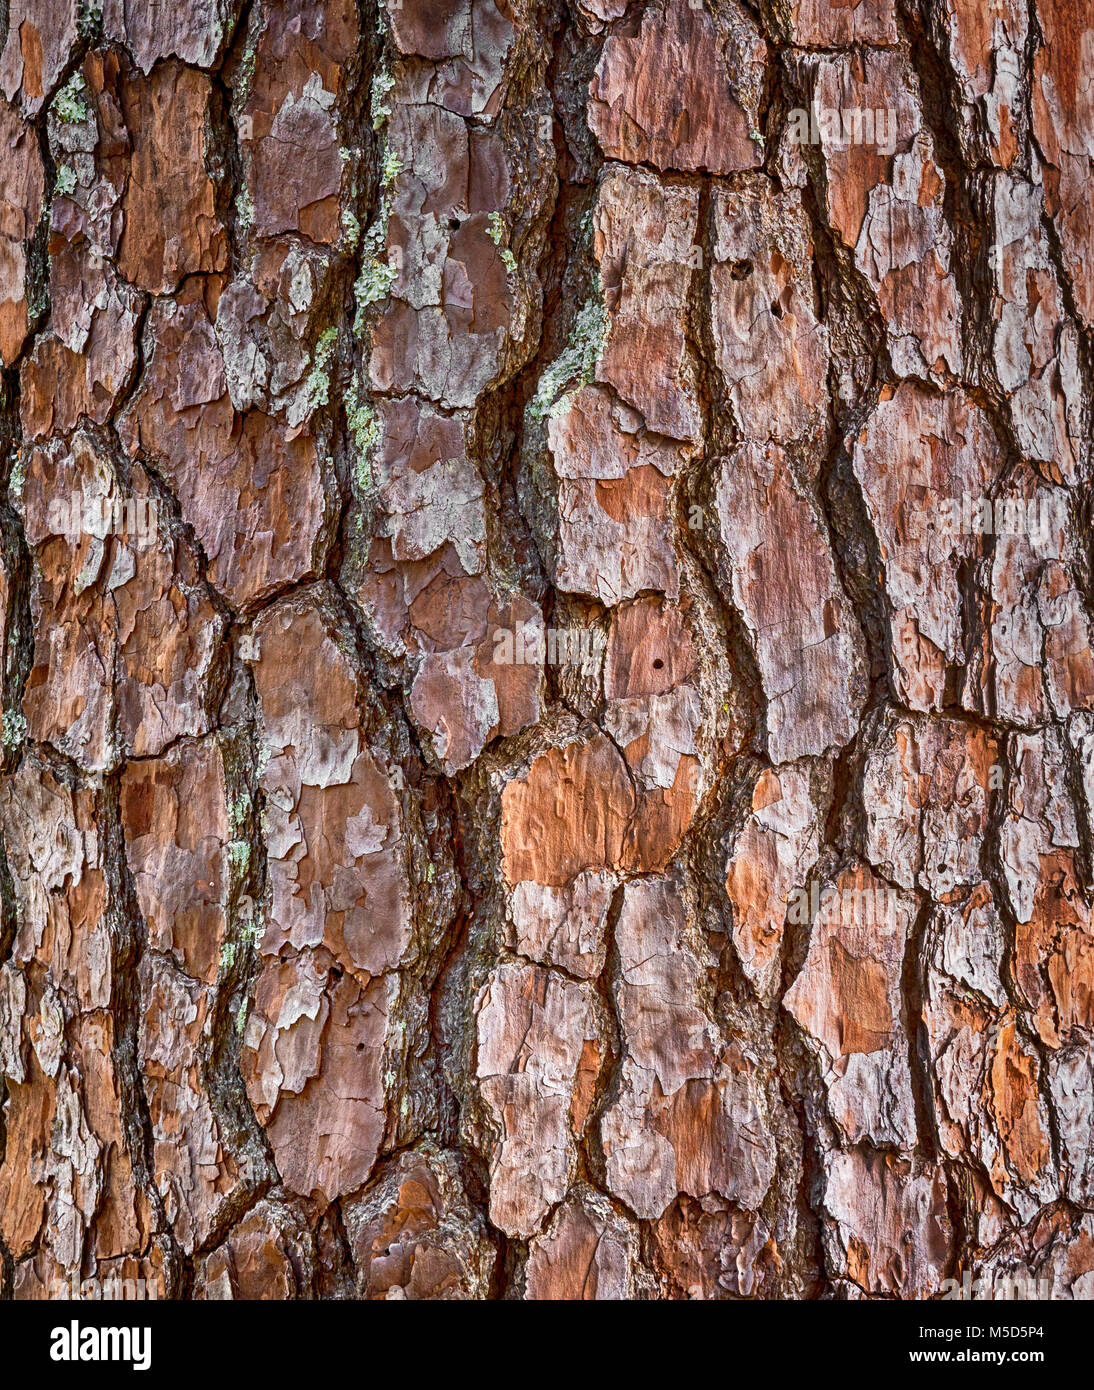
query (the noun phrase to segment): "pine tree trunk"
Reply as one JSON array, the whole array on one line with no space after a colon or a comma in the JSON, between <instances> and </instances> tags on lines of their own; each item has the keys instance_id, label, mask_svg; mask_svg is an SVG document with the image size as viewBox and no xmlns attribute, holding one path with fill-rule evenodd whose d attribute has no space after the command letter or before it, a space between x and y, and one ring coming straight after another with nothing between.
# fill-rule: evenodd
<instances>
[{"instance_id":1,"label":"pine tree trunk","mask_svg":"<svg viewBox=\"0 0 1094 1390\"><path fill-rule=\"evenodd\" d=\"M0 313L4 677L0 958L0 1248L3 1296L20 1301L127 1280L170 1298L930 1298L964 1275L1049 1280L1056 1297L1094 1297L1094 658L1091 653L1090 424L1094 267L1094 13L1068 0L441 0L181 0L175 5L8 0L0 22Z\"/></svg>"}]
</instances>

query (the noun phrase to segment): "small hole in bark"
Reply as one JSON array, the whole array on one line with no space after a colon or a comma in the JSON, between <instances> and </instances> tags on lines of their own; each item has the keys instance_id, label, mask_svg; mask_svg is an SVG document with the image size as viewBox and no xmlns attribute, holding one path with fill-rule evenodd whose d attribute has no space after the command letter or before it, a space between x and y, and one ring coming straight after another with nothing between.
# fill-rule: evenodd
<instances>
[{"instance_id":1,"label":"small hole in bark","mask_svg":"<svg viewBox=\"0 0 1094 1390\"><path fill-rule=\"evenodd\" d=\"M748 278L752 273L753 268L752 263L748 260L741 260L733 263L730 270L731 279L738 281Z\"/></svg>"},{"instance_id":2,"label":"small hole in bark","mask_svg":"<svg viewBox=\"0 0 1094 1390\"><path fill-rule=\"evenodd\" d=\"M657 670L661 670L664 666L664 662L661 658L657 658L652 662L653 669Z\"/></svg>"},{"instance_id":3,"label":"small hole in bark","mask_svg":"<svg viewBox=\"0 0 1094 1390\"><path fill-rule=\"evenodd\" d=\"M450 218L448 221L448 230L455 231L459 230L462 225L461 219L457 218Z\"/></svg>"},{"instance_id":4,"label":"small hole in bark","mask_svg":"<svg viewBox=\"0 0 1094 1390\"><path fill-rule=\"evenodd\" d=\"M781 319L784 311L781 305L776 301L771 304L771 313L777 318Z\"/></svg>"}]
</instances>

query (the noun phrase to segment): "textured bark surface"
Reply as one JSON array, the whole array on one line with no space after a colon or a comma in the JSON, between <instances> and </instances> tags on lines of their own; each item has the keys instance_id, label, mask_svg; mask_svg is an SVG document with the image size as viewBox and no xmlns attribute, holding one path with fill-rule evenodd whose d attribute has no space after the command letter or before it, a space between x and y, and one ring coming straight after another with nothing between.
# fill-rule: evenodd
<instances>
[{"instance_id":1,"label":"textured bark surface","mask_svg":"<svg viewBox=\"0 0 1094 1390\"><path fill-rule=\"evenodd\" d=\"M140 1279L159 1297L207 1299L931 1298L948 1278L1025 1272L1064 1298L1094 1298L1094 676L1090 483L1094 272L1094 14L1071 0L360 0L10 0L0 5L0 499L3 750L0 806L0 1292L35 1300L81 1280Z\"/></svg>"}]
</instances>

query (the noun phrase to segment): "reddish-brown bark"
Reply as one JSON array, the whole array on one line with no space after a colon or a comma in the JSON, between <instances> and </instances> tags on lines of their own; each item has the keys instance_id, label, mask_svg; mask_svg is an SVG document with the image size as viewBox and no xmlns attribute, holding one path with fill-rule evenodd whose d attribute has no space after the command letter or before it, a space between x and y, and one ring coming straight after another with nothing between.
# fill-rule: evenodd
<instances>
[{"instance_id":1,"label":"reddish-brown bark","mask_svg":"<svg viewBox=\"0 0 1094 1390\"><path fill-rule=\"evenodd\" d=\"M10 0L0 32L0 500L3 742L0 806L0 1292L39 1299L81 1280L138 1279L159 1296L201 1299L935 1298L948 1278L1025 1272L1066 1298L1094 1297L1094 677L1089 530L1094 267L1094 17L1068 0L512 0L252 0L183 0L172 6Z\"/></svg>"}]
</instances>

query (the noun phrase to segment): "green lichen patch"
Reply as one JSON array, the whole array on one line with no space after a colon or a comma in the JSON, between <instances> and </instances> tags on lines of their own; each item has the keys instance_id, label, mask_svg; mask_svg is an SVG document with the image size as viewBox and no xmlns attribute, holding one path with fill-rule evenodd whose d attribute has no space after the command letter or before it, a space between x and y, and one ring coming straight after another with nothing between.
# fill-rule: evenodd
<instances>
[{"instance_id":1,"label":"green lichen patch","mask_svg":"<svg viewBox=\"0 0 1094 1390\"><path fill-rule=\"evenodd\" d=\"M397 271L385 261L375 256L369 256L364 260L360 274L354 286L354 293L357 309L354 322L354 333L359 336L364 332L365 312L370 305L387 297L398 275Z\"/></svg>"},{"instance_id":2,"label":"green lichen patch","mask_svg":"<svg viewBox=\"0 0 1094 1390\"><path fill-rule=\"evenodd\" d=\"M20 455L12 454L12 464L8 482L8 496L16 504L21 503L23 490L26 479L26 466L24 458Z\"/></svg>"},{"instance_id":3,"label":"green lichen patch","mask_svg":"<svg viewBox=\"0 0 1094 1390\"><path fill-rule=\"evenodd\" d=\"M488 220L487 232L494 244L500 248L500 257L507 271L511 276L517 272L517 264L515 256L508 246L508 232L501 213L495 211L489 215Z\"/></svg>"},{"instance_id":4,"label":"green lichen patch","mask_svg":"<svg viewBox=\"0 0 1094 1390\"><path fill-rule=\"evenodd\" d=\"M386 98L395 85L395 80L387 67L383 67L377 71L372 83L370 101L373 129L379 131L391 116L391 109L386 103Z\"/></svg>"},{"instance_id":5,"label":"green lichen patch","mask_svg":"<svg viewBox=\"0 0 1094 1390\"><path fill-rule=\"evenodd\" d=\"M102 5L90 5L86 0L80 0L77 9L77 32L80 39L95 43L101 34L102 18Z\"/></svg>"},{"instance_id":6,"label":"green lichen patch","mask_svg":"<svg viewBox=\"0 0 1094 1390\"><path fill-rule=\"evenodd\" d=\"M77 70L56 95L50 108L51 113L60 121L66 124L82 124L90 114L90 110L83 98L86 91L86 84L82 73Z\"/></svg>"},{"instance_id":7,"label":"green lichen patch","mask_svg":"<svg viewBox=\"0 0 1094 1390\"><path fill-rule=\"evenodd\" d=\"M371 453L379 439L380 429L378 416L371 402L362 395L356 379L352 379L345 392L345 404L347 424L354 441L356 452L356 479L361 489L366 490L371 484Z\"/></svg>"},{"instance_id":8,"label":"green lichen patch","mask_svg":"<svg viewBox=\"0 0 1094 1390\"><path fill-rule=\"evenodd\" d=\"M330 378L330 368L335 350L338 335L337 328L332 326L323 332L317 342L311 369L305 383L308 412L328 403L329 398Z\"/></svg>"},{"instance_id":9,"label":"green lichen patch","mask_svg":"<svg viewBox=\"0 0 1094 1390\"><path fill-rule=\"evenodd\" d=\"M21 711L15 710L8 710L3 714L2 729L2 741L5 748L13 749L19 746L26 737L27 727L27 721Z\"/></svg>"},{"instance_id":10,"label":"green lichen patch","mask_svg":"<svg viewBox=\"0 0 1094 1390\"><path fill-rule=\"evenodd\" d=\"M254 215L253 203L248 188L244 185L240 187L235 200L236 213L239 226L242 231L246 232L253 223Z\"/></svg>"},{"instance_id":11,"label":"green lichen patch","mask_svg":"<svg viewBox=\"0 0 1094 1390\"><path fill-rule=\"evenodd\" d=\"M541 376L536 393L528 407L532 419L539 421L562 410L566 397L559 398L559 391L573 382L570 394L591 382L605 341L608 324L601 283L598 274L592 293L575 318L569 341L563 351Z\"/></svg>"},{"instance_id":12,"label":"green lichen patch","mask_svg":"<svg viewBox=\"0 0 1094 1390\"><path fill-rule=\"evenodd\" d=\"M348 253L355 251L360 243L361 233L360 221L351 209L347 207L342 210L341 218L342 236L342 250Z\"/></svg>"},{"instance_id":13,"label":"green lichen patch","mask_svg":"<svg viewBox=\"0 0 1094 1390\"><path fill-rule=\"evenodd\" d=\"M229 841L227 848L229 859L233 870L240 874L245 873L250 861L252 851L250 843L244 839L236 839Z\"/></svg>"}]
</instances>

